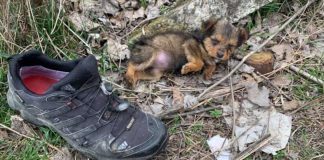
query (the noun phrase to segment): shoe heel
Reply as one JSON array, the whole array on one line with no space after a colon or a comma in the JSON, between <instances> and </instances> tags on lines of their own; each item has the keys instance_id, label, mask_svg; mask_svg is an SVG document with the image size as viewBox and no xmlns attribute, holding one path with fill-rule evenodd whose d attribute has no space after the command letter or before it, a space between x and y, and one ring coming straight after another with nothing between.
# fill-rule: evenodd
<instances>
[{"instance_id":1,"label":"shoe heel","mask_svg":"<svg viewBox=\"0 0 324 160\"><path fill-rule=\"evenodd\" d=\"M23 111L23 109L24 105L19 102L15 99L13 98L15 97L12 92L13 91L8 90L7 95L7 101L10 108L14 110L19 111L22 118L27 121L34 124L39 126L43 126L44 124L40 121L33 115L32 115L27 112Z\"/></svg>"}]
</instances>

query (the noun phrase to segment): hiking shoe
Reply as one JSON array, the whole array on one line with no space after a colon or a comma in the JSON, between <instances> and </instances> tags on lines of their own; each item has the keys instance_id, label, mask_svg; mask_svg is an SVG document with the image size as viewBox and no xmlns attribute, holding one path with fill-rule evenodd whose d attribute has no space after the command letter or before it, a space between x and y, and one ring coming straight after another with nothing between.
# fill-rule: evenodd
<instances>
[{"instance_id":1,"label":"hiking shoe","mask_svg":"<svg viewBox=\"0 0 324 160\"><path fill-rule=\"evenodd\" d=\"M8 77L9 89L7 95L7 99L9 106L13 109L18 110L23 118L28 121L37 125L46 126L51 128L57 132L71 145L77 150L96 159L148 159L160 151L165 145L168 139L166 127L160 120L135 108L135 107L120 99L112 92L112 88L108 85L103 83L97 69L97 62L94 56L91 55L74 61L60 61L51 59L37 51L30 51L23 54L16 55L9 58L9 69Z\"/></svg>"}]
</instances>

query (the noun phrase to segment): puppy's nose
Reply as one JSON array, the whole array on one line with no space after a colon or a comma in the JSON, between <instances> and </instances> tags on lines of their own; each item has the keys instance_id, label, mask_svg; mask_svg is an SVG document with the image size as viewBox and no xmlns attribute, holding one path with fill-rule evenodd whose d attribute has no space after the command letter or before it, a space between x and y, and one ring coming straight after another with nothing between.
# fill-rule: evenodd
<instances>
[{"instance_id":1,"label":"puppy's nose","mask_svg":"<svg viewBox=\"0 0 324 160\"><path fill-rule=\"evenodd\" d=\"M224 54L224 52L221 52L217 54L218 59L219 58L223 58Z\"/></svg>"}]
</instances>

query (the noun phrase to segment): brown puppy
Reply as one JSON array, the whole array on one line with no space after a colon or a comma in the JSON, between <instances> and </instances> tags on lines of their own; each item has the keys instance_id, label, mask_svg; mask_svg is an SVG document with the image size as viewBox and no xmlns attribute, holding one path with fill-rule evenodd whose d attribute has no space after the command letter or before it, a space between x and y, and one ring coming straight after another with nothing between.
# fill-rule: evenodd
<instances>
[{"instance_id":1,"label":"brown puppy","mask_svg":"<svg viewBox=\"0 0 324 160\"><path fill-rule=\"evenodd\" d=\"M136 42L134 46L131 50L131 54L125 78L133 87L138 80L159 80L163 74L163 73L176 71L181 69L181 74L186 74L192 72L197 72L203 69L204 78L208 80L211 78L216 68L216 63L228 60L233 52L237 48L248 39L249 35L248 31L242 28L237 28L223 18L221 19L210 19L202 24L201 29L197 35L181 32L165 32L156 34L150 37L145 37Z\"/></svg>"}]
</instances>

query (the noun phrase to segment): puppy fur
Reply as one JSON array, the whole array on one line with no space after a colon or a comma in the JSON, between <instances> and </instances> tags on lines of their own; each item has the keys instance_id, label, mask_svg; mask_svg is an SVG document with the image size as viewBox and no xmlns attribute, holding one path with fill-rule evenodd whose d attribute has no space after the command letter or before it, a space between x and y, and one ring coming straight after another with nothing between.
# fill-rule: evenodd
<instances>
[{"instance_id":1,"label":"puppy fur","mask_svg":"<svg viewBox=\"0 0 324 160\"><path fill-rule=\"evenodd\" d=\"M219 19L215 19L211 18L202 24L201 30L195 33L177 32L172 31L159 33L149 37L144 37L135 43L133 48L131 48L131 54L125 78L130 85L134 87L138 80L159 80L165 72L170 72L181 71L181 74L186 74L192 72L197 72L203 70L203 75L206 80L211 78L216 68L216 63L227 61L236 48L242 45L249 37L248 31L243 28L237 28L223 18Z\"/></svg>"}]
</instances>

